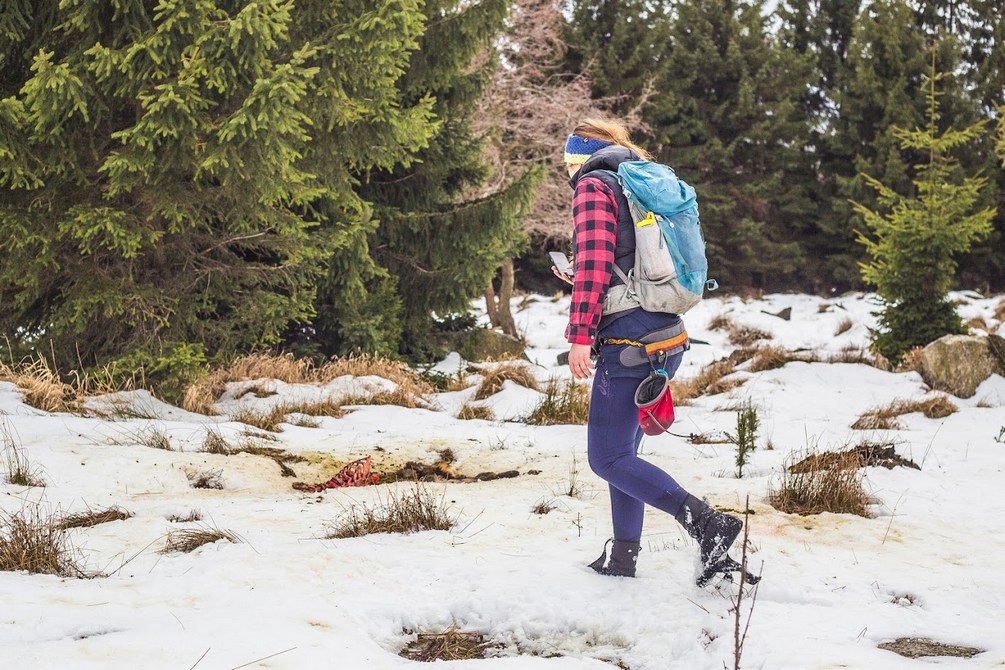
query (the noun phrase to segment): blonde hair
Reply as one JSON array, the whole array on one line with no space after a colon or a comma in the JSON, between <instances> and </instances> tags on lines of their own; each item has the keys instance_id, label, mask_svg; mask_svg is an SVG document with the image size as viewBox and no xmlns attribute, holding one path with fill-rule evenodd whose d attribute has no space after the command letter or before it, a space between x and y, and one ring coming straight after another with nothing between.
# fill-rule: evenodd
<instances>
[{"instance_id":1,"label":"blonde hair","mask_svg":"<svg viewBox=\"0 0 1005 670\"><path fill-rule=\"evenodd\" d=\"M635 152L644 160L653 160L650 153L631 141L627 128L619 122L592 118L588 118L581 121L573 130L573 134L588 138L596 139L625 147Z\"/></svg>"}]
</instances>

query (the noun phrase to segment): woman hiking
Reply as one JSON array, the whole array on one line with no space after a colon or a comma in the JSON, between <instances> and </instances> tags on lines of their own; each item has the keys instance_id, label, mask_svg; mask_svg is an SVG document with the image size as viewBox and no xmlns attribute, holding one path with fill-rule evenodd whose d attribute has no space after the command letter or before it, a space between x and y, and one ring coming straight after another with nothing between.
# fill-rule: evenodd
<instances>
[{"instance_id":1,"label":"woman hiking","mask_svg":"<svg viewBox=\"0 0 1005 670\"><path fill-rule=\"evenodd\" d=\"M675 375L687 346L681 318L678 314L647 312L637 305L620 275L628 275L635 261L635 226L615 172L624 161L652 160L648 153L630 140L626 128L617 122L589 119L578 124L566 141L564 159L573 189L573 278L552 269L556 276L573 285L567 339L570 344L569 367L574 379L588 379L594 369L592 354L598 354L588 420L588 458L591 469L609 484L614 541L609 560L606 551L589 567L604 575L635 577L646 504L672 515L699 544L702 566L697 582L702 586L714 575L740 569L726 553L743 527L740 519L717 511L683 489L669 474L636 455L643 435L635 394L641 382L655 370L644 353L634 358L622 355L625 349L646 342L662 341L663 336L685 344L674 348L658 362L667 379Z\"/></svg>"}]
</instances>

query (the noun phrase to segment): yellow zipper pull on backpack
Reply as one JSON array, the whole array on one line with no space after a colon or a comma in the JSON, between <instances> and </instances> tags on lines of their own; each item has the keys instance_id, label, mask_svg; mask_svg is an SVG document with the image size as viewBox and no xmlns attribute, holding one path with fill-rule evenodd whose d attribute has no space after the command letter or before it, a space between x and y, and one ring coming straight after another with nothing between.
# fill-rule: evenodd
<instances>
[{"instance_id":1,"label":"yellow zipper pull on backpack","mask_svg":"<svg viewBox=\"0 0 1005 670\"><path fill-rule=\"evenodd\" d=\"M639 228L651 225L656 225L657 222L653 211L648 211L644 219L640 221L635 225Z\"/></svg>"}]
</instances>

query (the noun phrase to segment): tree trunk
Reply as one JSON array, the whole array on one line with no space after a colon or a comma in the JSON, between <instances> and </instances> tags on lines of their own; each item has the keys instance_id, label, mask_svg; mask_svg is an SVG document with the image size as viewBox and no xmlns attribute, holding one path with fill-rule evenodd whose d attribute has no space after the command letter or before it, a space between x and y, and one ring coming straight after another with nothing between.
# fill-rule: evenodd
<instances>
[{"instance_id":1,"label":"tree trunk","mask_svg":"<svg viewBox=\"0 0 1005 670\"><path fill-rule=\"evenodd\" d=\"M514 337L518 336L510 305L514 287L514 265L512 259L508 259L501 268L501 278L498 298L495 293L494 280L490 281L485 292L486 309L491 325L500 329L506 334Z\"/></svg>"},{"instance_id":2,"label":"tree trunk","mask_svg":"<svg viewBox=\"0 0 1005 670\"><path fill-rule=\"evenodd\" d=\"M492 327L499 327L499 319L494 286L493 287L494 278L489 280L489 281L485 291L486 312Z\"/></svg>"},{"instance_id":3,"label":"tree trunk","mask_svg":"<svg viewBox=\"0 0 1005 670\"><path fill-rule=\"evenodd\" d=\"M499 323L498 325L506 335L517 337L517 331L511 308L511 300L513 293L515 280L514 265L512 258L506 260L502 267L502 275L500 285L500 290L497 305L497 315Z\"/></svg>"}]
</instances>

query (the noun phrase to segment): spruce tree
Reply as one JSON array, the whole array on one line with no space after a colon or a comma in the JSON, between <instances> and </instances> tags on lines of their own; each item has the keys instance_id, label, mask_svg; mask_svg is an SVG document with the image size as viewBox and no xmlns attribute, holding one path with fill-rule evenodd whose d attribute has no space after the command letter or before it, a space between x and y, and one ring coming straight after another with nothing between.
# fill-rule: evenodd
<instances>
[{"instance_id":1,"label":"spruce tree","mask_svg":"<svg viewBox=\"0 0 1005 670\"><path fill-rule=\"evenodd\" d=\"M418 0L162 0L155 5L134 0L16 0L0 12L0 138L0 186L7 190L0 203L0 328L23 353L53 354L62 368L103 364L117 357L170 367L174 357L181 366L277 343L290 322L310 320L316 284L333 252L356 277L377 271L368 254L367 235L373 228L368 204L354 191L356 174L409 161L433 134L432 99L403 101L396 85L424 28Z\"/></svg>"},{"instance_id":2,"label":"spruce tree","mask_svg":"<svg viewBox=\"0 0 1005 670\"><path fill-rule=\"evenodd\" d=\"M615 114L625 117L647 97L650 87L658 78L671 46L667 36L671 20L672 3L654 3L643 0L575 0L571 3L571 18L566 31L569 48L565 58L571 71L589 77L593 99L605 99Z\"/></svg>"},{"instance_id":3,"label":"spruce tree","mask_svg":"<svg viewBox=\"0 0 1005 670\"><path fill-rule=\"evenodd\" d=\"M868 231L858 235L871 260L862 265L863 279L875 286L883 304L876 329L872 333L873 344L880 353L896 365L911 348L924 345L944 335L965 332L960 316L947 295L952 286L956 265L953 255L966 252L973 242L990 233L994 210L979 207L981 192L988 182L984 177L959 177L958 161L952 153L977 139L983 131L983 121L959 130L940 131L938 81L944 77L936 74L934 53L928 81L928 124L923 128L907 130L895 126L892 131L902 148L926 155L926 161L916 166L912 192L904 194L868 175L862 175L866 183L876 191L881 209L877 210L856 202L853 206L864 218Z\"/></svg>"},{"instance_id":4,"label":"spruce tree","mask_svg":"<svg viewBox=\"0 0 1005 670\"><path fill-rule=\"evenodd\" d=\"M781 22L779 33L783 45L808 58L811 65L813 80L801 98L810 130L808 148L812 159L810 168L815 179L806 186L815 209L811 216L812 226L801 241L809 257L814 258L813 271L802 285L822 290L852 287L860 282L858 266L861 250L849 226L847 202L839 194L838 177L848 178L854 175L853 152L838 139L843 135L845 121L840 114L850 81L849 50L861 3L857 0L788 0L779 6Z\"/></svg>"},{"instance_id":5,"label":"spruce tree","mask_svg":"<svg viewBox=\"0 0 1005 670\"><path fill-rule=\"evenodd\" d=\"M433 353L429 339L435 317L468 312L472 300L481 296L498 269L526 245L520 222L532 198L540 172L531 169L501 184L482 188L490 172L485 160L486 139L474 130L473 113L498 59L492 41L502 31L510 0L427 0L424 6L426 31L398 85L403 99L417 104L430 99L439 124L435 135L413 163L361 173L360 193L374 205L374 212L380 223L370 238L372 254L387 278L384 286L395 286L400 310L394 326L369 339L347 337L345 315L331 319L332 308L341 309L339 299L319 306L318 331L324 351L346 350L349 345L371 350L378 345L418 358Z\"/></svg>"},{"instance_id":6,"label":"spruce tree","mask_svg":"<svg viewBox=\"0 0 1005 670\"><path fill-rule=\"evenodd\" d=\"M962 50L961 77L966 83L965 89L966 99L974 105L982 117L994 118L998 108L1005 104L1005 23L1000 19L1005 13L1005 0L971 0L958 3L957 11L964 15L957 23L957 34ZM973 251L960 261L960 277L968 286L988 288L1005 286L1005 257L1001 252L1005 239L1005 171L994 155L993 138L989 135L975 145L966 165L974 169L981 169L989 178L989 188L985 190L988 202L996 205L998 211L991 235L983 242L975 245Z\"/></svg>"},{"instance_id":7,"label":"spruce tree","mask_svg":"<svg viewBox=\"0 0 1005 670\"><path fill-rule=\"evenodd\" d=\"M671 43L670 55L644 115L657 138L656 153L697 188L711 274L724 286L734 290L750 287L775 288L786 285L806 269L805 256L797 240L814 215L810 187L814 179L806 149L809 128L801 99L810 79L808 58L782 46L766 29L762 3L709 0L691 0L677 4L674 24L667 36Z\"/></svg>"}]
</instances>

